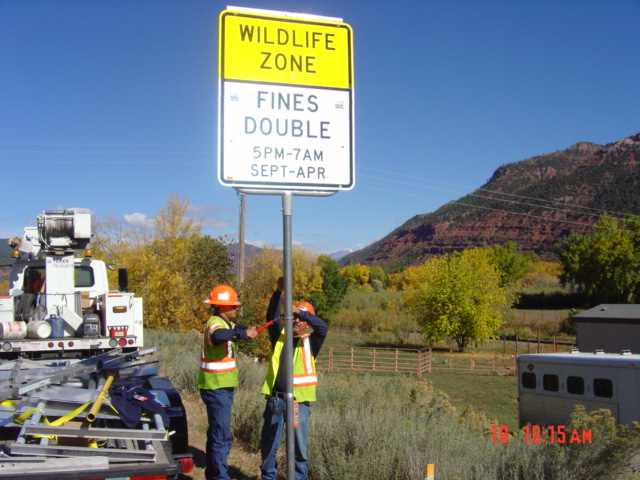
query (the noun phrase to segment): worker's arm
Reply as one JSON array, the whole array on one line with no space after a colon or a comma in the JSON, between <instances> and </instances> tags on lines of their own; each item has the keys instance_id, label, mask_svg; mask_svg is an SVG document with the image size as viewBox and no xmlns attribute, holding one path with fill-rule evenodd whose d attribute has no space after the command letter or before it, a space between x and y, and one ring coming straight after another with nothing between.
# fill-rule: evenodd
<instances>
[{"instance_id":1,"label":"worker's arm","mask_svg":"<svg viewBox=\"0 0 640 480\"><path fill-rule=\"evenodd\" d=\"M239 340L246 340L255 337L255 327L250 327L241 324L237 324L233 327L229 328L214 328L210 333L211 343L214 345L218 345L225 342L231 341L235 342ZM251 335L251 331L253 331L253 335Z\"/></svg>"},{"instance_id":2,"label":"worker's arm","mask_svg":"<svg viewBox=\"0 0 640 480\"><path fill-rule=\"evenodd\" d=\"M294 317L298 317L309 324L313 331L310 335L310 343L312 354L315 358L318 355L328 333L328 325L319 317L305 310L300 309L298 312L294 313Z\"/></svg>"},{"instance_id":3,"label":"worker's arm","mask_svg":"<svg viewBox=\"0 0 640 480\"><path fill-rule=\"evenodd\" d=\"M268 328L269 337L272 345L274 345L278 339L283 328L281 321L281 314L280 316L283 292L281 289L276 289L273 293L267 311L267 321L271 321L273 322Z\"/></svg>"}]
</instances>

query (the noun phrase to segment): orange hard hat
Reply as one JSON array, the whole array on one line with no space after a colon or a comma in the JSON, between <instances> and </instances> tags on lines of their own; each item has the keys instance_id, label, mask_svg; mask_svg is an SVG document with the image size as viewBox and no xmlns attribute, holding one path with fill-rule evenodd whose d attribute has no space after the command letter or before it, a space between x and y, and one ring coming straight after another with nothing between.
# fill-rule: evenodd
<instances>
[{"instance_id":1,"label":"orange hard hat","mask_svg":"<svg viewBox=\"0 0 640 480\"><path fill-rule=\"evenodd\" d=\"M238 300L238 296L233 288L227 285L218 285L212 289L210 293L208 298L203 302L205 303L215 305L242 305Z\"/></svg>"},{"instance_id":2,"label":"orange hard hat","mask_svg":"<svg viewBox=\"0 0 640 480\"><path fill-rule=\"evenodd\" d=\"M308 302L301 302L296 305L296 307L300 310L307 311L315 315L315 311L313 306Z\"/></svg>"}]
</instances>

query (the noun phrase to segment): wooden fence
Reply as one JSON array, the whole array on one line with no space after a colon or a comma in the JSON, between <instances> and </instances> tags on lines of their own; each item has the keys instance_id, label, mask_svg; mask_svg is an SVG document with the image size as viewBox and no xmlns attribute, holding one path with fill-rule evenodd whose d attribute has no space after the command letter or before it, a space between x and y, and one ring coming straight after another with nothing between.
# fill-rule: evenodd
<instances>
[{"instance_id":1,"label":"wooden fence","mask_svg":"<svg viewBox=\"0 0 640 480\"><path fill-rule=\"evenodd\" d=\"M451 354L444 356L440 355L432 361L431 372L446 371L454 371L470 373L487 374L512 375L515 374L517 367L517 356L513 355L492 353L482 354Z\"/></svg>"},{"instance_id":2,"label":"wooden fence","mask_svg":"<svg viewBox=\"0 0 640 480\"><path fill-rule=\"evenodd\" d=\"M339 346L331 346L324 349L316 362L318 370L330 372L341 371L349 371L415 374L420 377L425 373L441 371L458 371L470 373L511 375L516 373L516 355L492 354L451 354L434 353L431 348L415 349Z\"/></svg>"}]
</instances>

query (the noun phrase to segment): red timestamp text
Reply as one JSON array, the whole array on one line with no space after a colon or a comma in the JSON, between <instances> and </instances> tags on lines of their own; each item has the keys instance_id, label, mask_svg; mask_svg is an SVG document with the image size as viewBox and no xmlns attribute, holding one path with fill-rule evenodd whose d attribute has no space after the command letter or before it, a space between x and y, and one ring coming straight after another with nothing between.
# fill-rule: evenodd
<instances>
[{"instance_id":1,"label":"red timestamp text","mask_svg":"<svg viewBox=\"0 0 640 480\"><path fill-rule=\"evenodd\" d=\"M563 425L551 426L544 428L537 425L528 425L522 428L525 436L525 443L532 443L537 444L541 443L562 444L573 444L592 443L592 429L568 429ZM508 428L505 424L501 426L492 426L493 438L493 443L508 443L510 437Z\"/></svg>"}]
</instances>

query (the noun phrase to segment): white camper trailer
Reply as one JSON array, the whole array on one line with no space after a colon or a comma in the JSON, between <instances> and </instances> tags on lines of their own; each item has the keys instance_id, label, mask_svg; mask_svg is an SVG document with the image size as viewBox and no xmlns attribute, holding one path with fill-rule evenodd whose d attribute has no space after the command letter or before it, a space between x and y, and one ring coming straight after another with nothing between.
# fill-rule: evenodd
<instances>
[{"instance_id":1,"label":"white camper trailer","mask_svg":"<svg viewBox=\"0 0 640 480\"><path fill-rule=\"evenodd\" d=\"M582 405L589 411L603 408L609 409L619 424L629 424L634 421L640 421L640 355L624 352L615 354L598 351L594 353L583 353L575 351L569 353L539 354L523 354L518 357L519 419L520 428L528 424L545 426L550 425L567 425L573 411L577 405Z\"/></svg>"}]
</instances>

